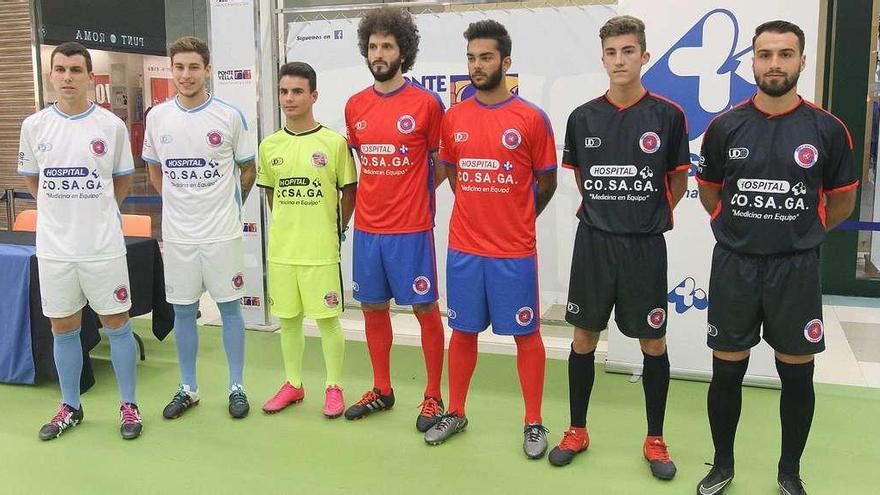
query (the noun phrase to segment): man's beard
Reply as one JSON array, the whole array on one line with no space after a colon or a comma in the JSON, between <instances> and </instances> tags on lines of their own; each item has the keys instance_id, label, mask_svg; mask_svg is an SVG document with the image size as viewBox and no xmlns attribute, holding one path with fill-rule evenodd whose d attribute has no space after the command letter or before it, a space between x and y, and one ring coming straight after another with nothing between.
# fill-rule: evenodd
<instances>
[{"instance_id":1,"label":"man's beard","mask_svg":"<svg viewBox=\"0 0 880 495\"><path fill-rule=\"evenodd\" d=\"M490 91L496 89L501 84L504 77L503 71L500 66L497 71L489 73L488 72L484 72L486 79L481 85L475 82L472 76L470 78L473 85L477 90L484 91Z\"/></svg>"},{"instance_id":2,"label":"man's beard","mask_svg":"<svg viewBox=\"0 0 880 495\"><path fill-rule=\"evenodd\" d=\"M756 75L756 82L761 91L772 97L779 97L785 95L791 90L796 87L800 73L796 72L790 76L784 76L782 81L778 83L770 83L767 76L760 77Z\"/></svg>"},{"instance_id":3,"label":"man's beard","mask_svg":"<svg viewBox=\"0 0 880 495\"><path fill-rule=\"evenodd\" d=\"M402 64L401 57L386 63L387 69L380 72L374 66L368 62L368 67L376 81L381 82L385 82L395 77Z\"/></svg>"}]
</instances>

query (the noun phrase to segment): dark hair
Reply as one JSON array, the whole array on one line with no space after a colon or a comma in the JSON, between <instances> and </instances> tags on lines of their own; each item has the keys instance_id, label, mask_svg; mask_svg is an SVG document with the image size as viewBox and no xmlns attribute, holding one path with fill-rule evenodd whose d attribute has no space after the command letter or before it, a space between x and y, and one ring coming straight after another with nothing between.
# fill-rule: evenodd
<instances>
[{"instance_id":1,"label":"dark hair","mask_svg":"<svg viewBox=\"0 0 880 495\"><path fill-rule=\"evenodd\" d=\"M91 73L93 69L90 53L86 47L77 42L66 42L55 47L50 56L50 65L54 65L54 56L58 53L68 57L76 55L82 55L85 60L86 68L88 73Z\"/></svg>"},{"instance_id":2,"label":"dark hair","mask_svg":"<svg viewBox=\"0 0 880 495\"><path fill-rule=\"evenodd\" d=\"M408 72L414 65L419 48L419 42L420 38L417 27L409 11L403 9L387 7L383 7L368 12L360 21L357 32L358 36L358 44L361 55L366 58L368 56L369 40L370 36L377 33L393 35L399 48L402 61L401 69L403 73Z\"/></svg>"},{"instance_id":3,"label":"dark hair","mask_svg":"<svg viewBox=\"0 0 880 495\"><path fill-rule=\"evenodd\" d=\"M800 52L802 54L805 48L805 36L801 28L795 24L784 20L775 20L763 23L755 29L755 34L752 40L752 46L754 51L755 42L759 35L765 32L782 33L793 33L798 37Z\"/></svg>"},{"instance_id":4,"label":"dark hair","mask_svg":"<svg viewBox=\"0 0 880 495\"><path fill-rule=\"evenodd\" d=\"M205 66L209 65L210 61L210 55L209 48L206 42L196 37L190 36L185 36L178 39L171 44L168 49L168 55L172 60L176 54L183 53L194 52L200 55Z\"/></svg>"},{"instance_id":5,"label":"dark hair","mask_svg":"<svg viewBox=\"0 0 880 495\"><path fill-rule=\"evenodd\" d=\"M512 41L505 27L500 22L490 19L479 21L470 24L464 33L464 38L469 42L475 39L493 39L497 41L498 49L502 58L509 57L511 53L512 45Z\"/></svg>"},{"instance_id":6,"label":"dark hair","mask_svg":"<svg viewBox=\"0 0 880 495\"><path fill-rule=\"evenodd\" d=\"M611 18L600 28L599 35L601 41L604 42L606 38L631 34L636 35L642 52L646 52L646 47L645 24L639 19L632 16L625 15Z\"/></svg>"},{"instance_id":7,"label":"dark hair","mask_svg":"<svg viewBox=\"0 0 880 495\"><path fill-rule=\"evenodd\" d=\"M312 92L316 90L316 72L308 63L295 61L286 63L279 68L279 81L285 76L291 76L300 77L308 80L309 84L309 88Z\"/></svg>"}]
</instances>

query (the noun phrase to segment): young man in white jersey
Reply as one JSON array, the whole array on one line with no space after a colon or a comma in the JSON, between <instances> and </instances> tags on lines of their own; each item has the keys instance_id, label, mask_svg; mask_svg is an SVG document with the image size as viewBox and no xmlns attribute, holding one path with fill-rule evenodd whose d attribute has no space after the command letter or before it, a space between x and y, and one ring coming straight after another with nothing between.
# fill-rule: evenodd
<instances>
[{"instance_id":1,"label":"young man in white jersey","mask_svg":"<svg viewBox=\"0 0 880 495\"><path fill-rule=\"evenodd\" d=\"M199 402L196 368L198 341L196 321L200 297L206 289L218 304L223 324L223 341L229 365L229 414L234 418L244 418L250 410L242 385L244 347L244 324L239 303L244 288L241 208L255 180L254 138L241 111L207 92L205 84L211 72L209 49L205 42L195 37L182 37L169 46L173 82L178 92L176 97L152 109L147 120L143 157L149 164L150 181L163 198L163 232L166 290L166 300L174 305L176 342L181 373L181 386L163 412L165 418L174 419Z\"/></svg>"},{"instance_id":2,"label":"young man in white jersey","mask_svg":"<svg viewBox=\"0 0 880 495\"><path fill-rule=\"evenodd\" d=\"M36 243L43 314L50 318L54 339L53 350L63 400L57 413L38 433L42 440L52 440L84 420L83 409L80 403L80 379L83 362L83 351L80 338L82 309L87 302L99 317L111 344L111 359L121 394L121 433L124 439L136 439L143 429L135 397L136 369L136 347L128 316L131 307L125 245L118 206L126 196L134 168L127 128L118 117L87 99L87 90L93 80L92 63L88 50L79 43L69 42L54 48L50 60L50 81L58 97L56 103L24 120L21 129L18 173L23 175L29 192L36 198L38 213Z\"/></svg>"}]
</instances>

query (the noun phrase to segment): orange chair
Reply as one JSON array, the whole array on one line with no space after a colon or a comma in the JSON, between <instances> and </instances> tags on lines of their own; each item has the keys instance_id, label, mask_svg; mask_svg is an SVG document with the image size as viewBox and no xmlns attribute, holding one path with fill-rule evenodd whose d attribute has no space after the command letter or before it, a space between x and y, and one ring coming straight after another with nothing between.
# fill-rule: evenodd
<instances>
[{"instance_id":1,"label":"orange chair","mask_svg":"<svg viewBox=\"0 0 880 495\"><path fill-rule=\"evenodd\" d=\"M36 231L37 215L37 210L33 209L30 209L21 211L16 217L13 226L13 231L23 231L34 232Z\"/></svg>"},{"instance_id":2,"label":"orange chair","mask_svg":"<svg viewBox=\"0 0 880 495\"><path fill-rule=\"evenodd\" d=\"M122 222L123 232L125 236L146 237L152 237L152 232L151 217L146 215L142 215L122 214Z\"/></svg>"}]
</instances>

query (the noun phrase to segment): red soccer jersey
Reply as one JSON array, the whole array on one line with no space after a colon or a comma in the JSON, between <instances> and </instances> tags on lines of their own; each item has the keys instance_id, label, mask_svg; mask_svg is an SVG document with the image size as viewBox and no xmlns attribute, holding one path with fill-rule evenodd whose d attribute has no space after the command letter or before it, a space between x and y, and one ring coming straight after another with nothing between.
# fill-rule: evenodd
<instances>
[{"instance_id":1,"label":"red soccer jersey","mask_svg":"<svg viewBox=\"0 0 880 495\"><path fill-rule=\"evenodd\" d=\"M438 150L440 138L440 128L444 107L437 95L414 83L407 82L400 88L388 94L379 93L371 86L352 96L345 106L345 118L349 143L358 153L360 169L355 212L355 228L372 233L397 234L425 231L433 228L434 214L434 176L429 155Z\"/></svg>"},{"instance_id":2,"label":"red soccer jersey","mask_svg":"<svg viewBox=\"0 0 880 495\"><path fill-rule=\"evenodd\" d=\"M449 247L458 251L483 256L501 258L525 257L536 254L535 235L537 176L556 169L556 150L551 124L543 111L515 95L503 102L490 106L479 102L475 96L449 109L443 120L440 159L456 171L455 201L450 222Z\"/></svg>"}]
</instances>

